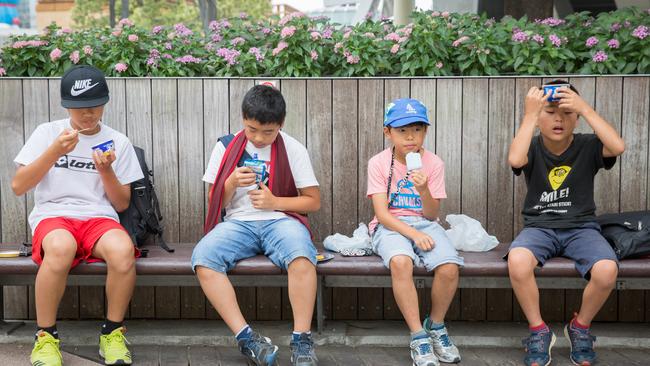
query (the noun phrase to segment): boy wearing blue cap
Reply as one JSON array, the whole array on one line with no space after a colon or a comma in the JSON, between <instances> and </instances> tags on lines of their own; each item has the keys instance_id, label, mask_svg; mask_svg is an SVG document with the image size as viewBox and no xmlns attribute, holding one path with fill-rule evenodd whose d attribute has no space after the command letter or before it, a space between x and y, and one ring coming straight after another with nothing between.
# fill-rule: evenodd
<instances>
[{"instance_id":1,"label":"boy wearing blue cap","mask_svg":"<svg viewBox=\"0 0 650 366\"><path fill-rule=\"evenodd\" d=\"M368 187L367 194L372 200L375 216L369 226L372 237L373 250L391 271L392 286L396 301L411 332L411 357L415 366L438 366L440 361L450 363L460 362L460 355L448 334L444 322L444 318L457 288L459 276L459 266L464 265L462 260L437 221L441 199L446 198L444 179L444 164L438 156L424 149L423 144L429 124L426 107L416 99L398 99L387 107L384 123L384 135L391 141L392 146L371 158L368 165ZM434 271L435 276L432 288L432 309L424 323L420 323L417 293L413 281L413 264L424 264L428 271Z\"/></svg>"}]
</instances>

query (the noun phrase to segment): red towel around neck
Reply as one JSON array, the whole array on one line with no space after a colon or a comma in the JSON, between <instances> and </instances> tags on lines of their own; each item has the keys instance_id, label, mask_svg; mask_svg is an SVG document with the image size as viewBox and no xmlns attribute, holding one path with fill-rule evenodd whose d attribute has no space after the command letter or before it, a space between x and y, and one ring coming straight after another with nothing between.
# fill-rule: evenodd
<instances>
[{"instance_id":1,"label":"red towel around neck","mask_svg":"<svg viewBox=\"0 0 650 366\"><path fill-rule=\"evenodd\" d=\"M222 219L222 205L224 189L226 180L234 170L242 156L248 141L243 131L236 135L226 149L223 157L214 183L211 190L208 213L204 227L204 233L206 234L216 226ZM282 136L278 134L271 147L270 177L268 187L275 196L280 197L297 197L299 193L296 187L290 167L286 149ZM293 212L283 211L285 214L298 220L311 232L308 219L305 215Z\"/></svg>"}]
</instances>

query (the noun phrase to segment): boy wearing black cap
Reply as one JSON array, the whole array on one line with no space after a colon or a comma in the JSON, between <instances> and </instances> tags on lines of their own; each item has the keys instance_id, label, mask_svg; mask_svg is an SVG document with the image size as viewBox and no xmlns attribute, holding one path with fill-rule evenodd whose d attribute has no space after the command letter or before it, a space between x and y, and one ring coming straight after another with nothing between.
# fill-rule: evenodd
<instances>
[{"instance_id":1,"label":"boy wearing black cap","mask_svg":"<svg viewBox=\"0 0 650 366\"><path fill-rule=\"evenodd\" d=\"M460 362L459 352L449 336L444 323L444 319L457 287L459 279L459 267L464 263L446 235L444 230L437 222L441 200L446 198L444 179L444 163L439 157L424 148L423 144L429 122L426 107L416 99L398 99L387 107L384 125L384 134L391 142L392 146L371 158L368 164L368 187L367 194L372 200L375 216L369 226L372 237L373 249L382 259L391 272L392 286L396 301L411 332L411 355L414 366L437 366L440 361L450 363ZM432 306L429 316L421 324L416 290L413 281L414 263L423 264L427 271L435 273L431 296Z\"/></svg>"},{"instance_id":2,"label":"boy wearing black cap","mask_svg":"<svg viewBox=\"0 0 650 366\"><path fill-rule=\"evenodd\" d=\"M130 198L130 183L143 177L134 149L126 136L101 123L104 106L109 101L109 90L102 72L91 66L84 65L74 67L66 71L61 80L61 105L68 110L69 118L42 124L38 126L14 160L18 168L12 182L12 188L16 195L21 195L34 188L35 205L29 217L29 223L33 233L33 249L32 258L39 266L35 284L35 296L38 332L31 356L32 365L39 366L44 365L53 366L62 364L56 322L57 308L64 293L68 271L82 261L90 262L105 261L107 265L106 293L108 305L106 320L102 326L100 340L100 354L108 365L131 364L131 356L126 344L122 322L135 285L135 250L129 235L119 223L117 212L128 209Z\"/></svg>"}]
</instances>

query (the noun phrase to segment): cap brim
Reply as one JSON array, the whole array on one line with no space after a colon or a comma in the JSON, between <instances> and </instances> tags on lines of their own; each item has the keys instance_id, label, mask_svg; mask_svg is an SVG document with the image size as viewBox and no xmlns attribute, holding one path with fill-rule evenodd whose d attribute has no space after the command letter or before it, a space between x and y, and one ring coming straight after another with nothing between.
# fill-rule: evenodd
<instances>
[{"instance_id":1,"label":"cap brim","mask_svg":"<svg viewBox=\"0 0 650 366\"><path fill-rule=\"evenodd\" d=\"M430 124L427 120L420 116L409 116L407 117L402 118L395 120L394 120L386 124L385 125L385 126L396 127L400 127L414 123L420 122L426 124L426 125L430 125Z\"/></svg>"},{"instance_id":2,"label":"cap brim","mask_svg":"<svg viewBox=\"0 0 650 366\"><path fill-rule=\"evenodd\" d=\"M104 105L109 101L109 96L88 100L61 100L61 104L64 108L75 109L87 108L91 108Z\"/></svg>"}]
</instances>

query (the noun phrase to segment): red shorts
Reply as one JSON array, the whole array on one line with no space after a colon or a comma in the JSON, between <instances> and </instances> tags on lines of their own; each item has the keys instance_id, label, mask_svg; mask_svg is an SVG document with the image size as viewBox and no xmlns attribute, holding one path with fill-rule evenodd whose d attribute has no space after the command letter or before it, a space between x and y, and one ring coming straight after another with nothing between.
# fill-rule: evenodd
<instances>
[{"instance_id":1,"label":"red shorts","mask_svg":"<svg viewBox=\"0 0 650 366\"><path fill-rule=\"evenodd\" d=\"M96 243L104 234L110 230L115 229L126 231L122 225L113 219L107 218L93 218L86 220L81 220L63 217L55 217L42 220L35 229L32 241L32 260L39 265L43 262L42 242L46 235L52 231L58 229L64 229L71 233L77 242L77 249L76 254L71 266L72 269L82 261L85 261L89 263L101 261L101 259L92 257L92 251ZM137 249L136 257L140 256Z\"/></svg>"}]
</instances>

